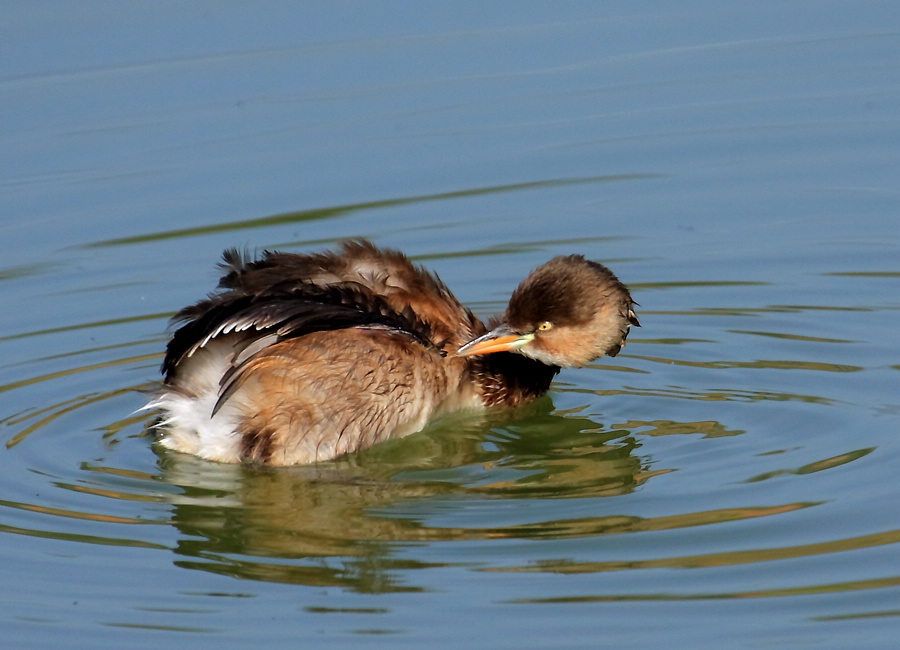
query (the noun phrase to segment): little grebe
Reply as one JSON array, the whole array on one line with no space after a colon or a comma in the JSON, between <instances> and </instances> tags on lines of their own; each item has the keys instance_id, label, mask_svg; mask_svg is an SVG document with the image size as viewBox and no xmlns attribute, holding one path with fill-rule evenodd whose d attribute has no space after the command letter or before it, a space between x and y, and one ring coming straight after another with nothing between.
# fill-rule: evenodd
<instances>
[{"instance_id":1,"label":"little grebe","mask_svg":"<svg viewBox=\"0 0 900 650\"><path fill-rule=\"evenodd\" d=\"M355 239L336 252L306 255L269 252L250 262L233 249L224 252L224 274L217 292L178 313L174 320L183 323L169 342L162 368L165 377L160 394L146 407L162 409L160 443L167 448L222 462L256 461L276 465L303 464L326 460L419 431L432 416L457 410L521 404L545 393L560 367L581 366L603 355L615 356L624 345L631 325L640 326L629 291L608 268L577 255L556 257L533 271L514 292L503 317L487 327L461 304L437 276L413 265L404 254Z\"/></svg>"}]
</instances>

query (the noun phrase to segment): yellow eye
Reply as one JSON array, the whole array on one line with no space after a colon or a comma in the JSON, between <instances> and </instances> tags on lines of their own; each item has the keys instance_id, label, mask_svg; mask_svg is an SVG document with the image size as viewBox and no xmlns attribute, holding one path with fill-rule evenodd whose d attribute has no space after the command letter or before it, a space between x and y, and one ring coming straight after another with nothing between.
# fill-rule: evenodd
<instances>
[{"instance_id":1,"label":"yellow eye","mask_svg":"<svg viewBox=\"0 0 900 650\"><path fill-rule=\"evenodd\" d=\"M545 322L542 322L538 325L537 330L540 331L545 332L553 328L553 324L552 323L548 321L543 321Z\"/></svg>"}]
</instances>

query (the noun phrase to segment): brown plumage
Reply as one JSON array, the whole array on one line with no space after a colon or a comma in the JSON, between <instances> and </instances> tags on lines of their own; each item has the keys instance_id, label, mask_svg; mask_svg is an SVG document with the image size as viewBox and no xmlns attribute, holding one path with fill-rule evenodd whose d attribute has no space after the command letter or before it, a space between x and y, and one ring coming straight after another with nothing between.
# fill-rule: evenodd
<instances>
[{"instance_id":1,"label":"brown plumage","mask_svg":"<svg viewBox=\"0 0 900 650\"><path fill-rule=\"evenodd\" d=\"M225 251L224 273L216 293L180 311L174 319L183 322L166 349L163 390L148 407L163 410L161 443L167 447L222 462L253 461L284 465L326 460L420 430L434 415L464 409L516 405L544 394L561 366L581 366L605 354L614 356L624 344L631 325L639 326L628 289L605 267L579 256L557 257L532 272L514 292L504 316L487 327L457 300L438 277L412 264L403 254L358 239L344 244L339 251L307 255L267 252L253 262L233 250Z\"/></svg>"}]
</instances>

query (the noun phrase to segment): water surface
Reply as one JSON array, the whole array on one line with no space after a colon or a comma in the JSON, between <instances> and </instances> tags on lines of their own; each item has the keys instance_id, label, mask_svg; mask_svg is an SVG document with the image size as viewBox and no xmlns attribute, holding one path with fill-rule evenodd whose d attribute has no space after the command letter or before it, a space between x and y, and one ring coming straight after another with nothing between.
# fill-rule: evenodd
<instances>
[{"instance_id":1,"label":"water surface","mask_svg":"<svg viewBox=\"0 0 900 650\"><path fill-rule=\"evenodd\" d=\"M415 3L251 7L198 3L138 7L94 2L7 6L0 85L0 284L6 307L0 315L0 535L2 628L20 647L239 647L289 644L457 647L894 647L900 611L900 514L897 509L900 252L898 135L900 11L888 3L614 3L574 5L471 3L436 9ZM402 250L441 276L480 316L499 312L521 277L551 256L578 252L609 265L632 289L643 325L619 356L560 374L549 396L521 410L454 421L330 464L282 469L224 466L160 451L146 430L153 414L138 412L157 380L169 316L214 287L218 254L227 246L312 252L356 235Z\"/></svg>"}]
</instances>

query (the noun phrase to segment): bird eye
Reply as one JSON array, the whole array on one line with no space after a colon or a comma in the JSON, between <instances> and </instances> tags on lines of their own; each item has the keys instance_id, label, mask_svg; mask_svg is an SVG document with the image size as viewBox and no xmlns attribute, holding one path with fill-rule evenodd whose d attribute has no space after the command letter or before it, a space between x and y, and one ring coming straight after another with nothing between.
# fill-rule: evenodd
<instances>
[{"instance_id":1,"label":"bird eye","mask_svg":"<svg viewBox=\"0 0 900 650\"><path fill-rule=\"evenodd\" d=\"M549 330L553 328L553 324L552 323L548 321L543 321L545 322L541 322L538 326L536 330L544 332Z\"/></svg>"}]
</instances>

